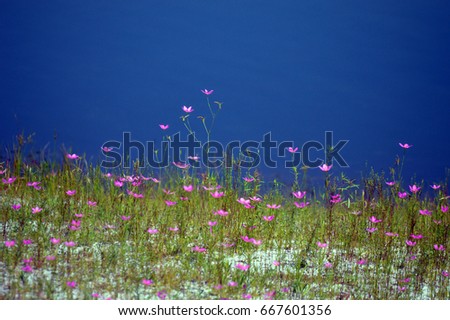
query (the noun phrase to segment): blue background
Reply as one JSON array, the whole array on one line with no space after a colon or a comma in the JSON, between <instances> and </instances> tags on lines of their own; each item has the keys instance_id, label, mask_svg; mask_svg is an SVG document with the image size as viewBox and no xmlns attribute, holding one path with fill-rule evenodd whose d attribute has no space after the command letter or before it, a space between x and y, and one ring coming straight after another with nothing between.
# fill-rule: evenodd
<instances>
[{"instance_id":1,"label":"blue background","mask_svg":"<svg viewBox=\"0 0 450 320\"><path fill-rule=\"evenodd\" d=\"M357 179L367 164L378 170L387 170L402 151L397 142L407 142L415 146L408 151L405 172L431 182L443 180L450 155L448 132L450 98L450 6L448 1L245 1L241 0L213 1L16 1L0 1L0 142L9 145L17 132L35 133L37 147L52 141L54 132L58 134L57 142L92 159L100 158L100 146L107 140L120 140L123 131L131 131L134 139L147 140L161 139L160 123L171 124L170 134L183 129L180 120L182 105L192 105L196 111L193 115L208 115L202 88L215 89L211 99L224 102L212 138L225 142L235 139L259 139L270 130L275 140L294 140L298 146L309 140L323 141L325 130L333 130L335 139L351 140L342 153L351 167L343 171Z\"/></svg>"}]
</instances>

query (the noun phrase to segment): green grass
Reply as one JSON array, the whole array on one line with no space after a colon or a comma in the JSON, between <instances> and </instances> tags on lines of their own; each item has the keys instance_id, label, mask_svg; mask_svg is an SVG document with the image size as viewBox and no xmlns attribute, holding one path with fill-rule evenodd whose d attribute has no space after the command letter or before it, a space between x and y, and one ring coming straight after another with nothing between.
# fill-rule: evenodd
<instances>
[{"instance_id":1,"label":"green grass","mask_svg":"<svg viewBox=\"0 0 450 320\"><path fill-rule=\"evenodd\" d=\"M326 189L307 193L304 199L298 200L277 185L262 194L261 176L253 182L245 182L239 174L228 171L206 175L174 168L158 172L160 183L138 179L139 187L125 181L122 188L114 186L114 181L125 175L118 172L107 178L100 170L81 161L67 161L60 168L54 163L27 164L17 155L2 177L18 177L14 183L0 185L0 299L91 299L94 292L102 298L123 299L156 299L165 291L168 299L242 299L245 293L257 299L273 297L277 299L448 299L450 286L446 272L450 271L448 258L450 213L441 211L441 206L448 206L444 184L438 192L422 184L423 194L411 194L403 200L398 197L399 185L387 187L383 176L372 174L357 187L344 177L334 177L332 173L325 175ZM214 198L202 186L222 185L223 198ZM252 202L253 208L246 208L236 199L261 196L262 202ZM406 245L411 233L424 235L413 248ZM329 195L341 193L342 202L329 205ZM262 240L261 246L243 241L242 236ZM79 230L69 230L73 220L81 221ZM247 272L235 267L238 263L251 265ZM38 190L26 184L38 180L42 189ZM304 208L296 208L294 201L311 203ZM230 213L226 216L213 215L219 208ZM372 215L383 221L376 225L368 220ZM268 209L265 204L281 204L280 209ZM183 185L192 185L195 189L189 193L183 190ZM432 216L420 215L419 209L428 209ZM434 250L434 244L444 245L445 251ZM142 279L150 279L154 282L149 286L142 284ZM32 207L44 208L40 213L32 214ZM127 189L144 197L136 198L128 194ZM7 247L4 241L15 240L15 246ZM206 252L192 251L195 246L206 248ZM177 201L176 205L167 207L165 200ZM75 241L75 247L64 246L65 241ZM271 222L263 220L263 216L276 216ZM68 287L67 281L76 281L76 288ZM77 190L74 196L67 196L66 190ZM10 206L21 203L21 209L13 210ZM317 242L327 243L327 247L319 249ZM211 232L208 221L217 221ZM377 231L369 234L368 227L378 227ZM387 236L385 232L399 233L397 237ZM31 239L33 244L23 245L24 239ZM88 200L97 202L97 206L88 206ZM60 243L52 244L50 238L60 239ZM170 231L168 227L179 227L179 232ZM158 229L158 233L150 234L147 229ZM174 191L174 195L167 195L163 189ZM27 263L32 272L22 270ZM129 220L123 221L120 216L131 216ZM361 265L356 263L362 259L368 262ZM48 261L47 256L54 256L56 260ZM181 196L190 198L185 201L179 200ZM232 280L237 286L228 285ZM32 262L24 263L30 257Z\"/></svg>"}]
</instances>

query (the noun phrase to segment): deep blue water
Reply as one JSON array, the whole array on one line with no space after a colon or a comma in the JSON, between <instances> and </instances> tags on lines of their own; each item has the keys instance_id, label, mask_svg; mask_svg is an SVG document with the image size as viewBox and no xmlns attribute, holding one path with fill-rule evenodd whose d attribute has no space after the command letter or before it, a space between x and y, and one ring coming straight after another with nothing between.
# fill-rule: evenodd
<instances>
[{"instance_id":1,"label":"deep blue water","mask_svg":"<svg viewBox=\"0 0 450 320\"><path fill-rule=\"evenodd\" d=\"M200 130L200 122L194 116L209 114L201 89L215 89L211 99L224 102L212 135L214 139L225 142L235 139L261 140L264 133L271 131L275 140L293 140L299 146L309 140L323 141L324 131L333 130L335 139L350 140L341 153L350 166L342 171L357 178L367 165L385 171L402 152L397 142L406 142L415 146L408 151L405 173L410 176L414 174L430 183L444 179L450 156L448 128L450 112L450 3L446 1L244 1L240 0L212 1L16 1L0 1L0 143L10 144L17 132L36 133L35 143L38 147L52 141L57 132L57 142L92 159L100 158L100 146L107 140L120 140L124 131L130 131L134 139L159 141L162 135L158 123L170 124L170 133L185 132L179 118L182 105L192 105L196 110L191 119ZM267 174L284 174L286 170L274 170Z\"/></svg>"}]
</instances>

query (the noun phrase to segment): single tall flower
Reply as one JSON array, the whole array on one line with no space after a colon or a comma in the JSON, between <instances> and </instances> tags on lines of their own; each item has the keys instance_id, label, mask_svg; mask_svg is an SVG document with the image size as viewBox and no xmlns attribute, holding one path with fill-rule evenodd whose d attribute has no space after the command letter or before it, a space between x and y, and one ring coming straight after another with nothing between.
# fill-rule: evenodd
<instances>
[{"instance_id":1,"label":"single tall flower","mask_svg":"<svg viewBox=\"0 0 450 320\"><path fill-rule=\"evenodd\" d=\"M195 110L191 107L193 106L185 107L187 106L183 106L182 109L184 112L189 113L193 112Z\"/></svg>"},{"instance_id":2,"label":"single tall flower","mask_svg":"<svg viewBox=\"0 0 450 320\"><path fill-rule=\"evenodd\" d=\"M80 159L80 155L79 157L78 155L74 153L75 154L66 154L66 158L73 160L75 160Z\"/></svg>"},{"instance_id":3,"label":"single tall flower","mask_svg":"<svg viewBox=\"0 0 450 320\"><path fill-rule=\"evenodd\" d=\"M408 149L412 147L414 145L409 145L408 143L402 144L403 143L399 143L400 147L405 148L403 149Z\"/></svg>"},{"instance_id":4,"label":"single tall flower","mask_svg":"<svg viewBox=\"0 0 450 320\"><path fill-rule=\"evenodd\" d=\"M302 192L303 191L298 191L296 192L292 192L292 195L298 199L302 199L306 194L306 191Z\"/></svg>"},{"instance_id":5,"label":"single tall flower","mask_svg":"<svg viewBox=\"0 0 450 320\"><path fill-rule=\"evenodd\" d=\"M328 165L324 163L325 164L323 164L320 166L319 167L320 170L324 172L328 172L330 169L331 171L331 169L333 165L329 165L328 167Z\"/></svg>"},{"instance_id":6,"label":"single tall flower","mask_svg":"<svg viewBox=\"0 0 450 320\"><path fill-rule=\"evenodd\" d=\"M209 95L213 93L215 91L213 90L209 90L205 89L200 91L206 95Z\"/></svg>"},{"instance_id":7,"label":"single tall flower","mask_svg":"<svg viewBox=\"0 0 450 320\"><path fill-rule=\"evenodd\" d=\"M187 185L189 186L183 186L183 189L187 192L192 192L193 190L193 186L191 185Z\"/></svg>"},{"instance_id":8,"label":"single tall flower","mask_svg":"<svg viewBox=\"0 0 450 320\"><path fill-rule=\"evenodd\" d=\"M415 185L411 185L413 186L409 186L409 188L412 193L416 193L420 191L419 190L422 188Z\"/></svg>"}]
</instances>

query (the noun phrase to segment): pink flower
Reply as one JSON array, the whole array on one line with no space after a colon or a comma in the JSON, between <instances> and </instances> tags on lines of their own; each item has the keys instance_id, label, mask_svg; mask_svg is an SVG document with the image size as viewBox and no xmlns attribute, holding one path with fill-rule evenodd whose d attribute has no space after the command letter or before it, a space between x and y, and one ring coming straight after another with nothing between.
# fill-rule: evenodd
<instances>
[{"instance_id":1,"label":"pink flower","mask_svg":"<svg viewBox=\"0 0 450 320\"><path fill-rule=\"evenodd\" d=\"M372 233L378 230L378 229L373 227L371 228L366 228L366 231L370 233Z\"/></svg>"},{"instance_id":2,"label":"pink flower","mask_svg":"<svg viewBox=\"0 0 450 320\"><path fill-rule=\"evenodd\" d=\"M157 234L159 232L158 229L152 229L150 228L146 231L150 234Z\"/></svg>"},{"instance_id":3,"label":"pink flower","mask_svg":"<svg viewBox=\"0 0 450 320\"><path fill-rule=\"evenodd\" d=\"M101 150L106 153L110 152L114 149L109 147L103 146L105 147L101 147Z\"/></svg>"},{"instance_id":4,"label":"pink flower","mask_svg":"<svg viewBox=\"0 0 450 320\"><path fill-rule=\"evenodd\" d=\"M32 244L32 240L30 239L24 239L23 242L24 245L31 245Z\"/></svg>"},{"instance_id":5,"label":"pink flower","mask_svg":"<svg viewBox=\"0 0 450 320\"><path fill-rule=\"evenodd\" d=\"M169 125L159 124L159 127L163 130L167 130L169 127Z\"/></svg>"},{"instance_id":6,"label":"pink flower","mask_svg":"<svg viewBox=\"0 0 450 320\"><path fill-rule=\"evenodd\" d=\"M435 190L437 190L442 186L434 184L429 186Z\"/></svg>"},{"instance_id":7,"label":"pink flower","mask_svg":"<svg viewBox=\"0 0 450 320\"><path fill-rule=\"evenodd\" d=\"M168 229L170 230L168 231L177 232L179 231L179 228L177 227L169 227Z\"/></svg>"},{"instance_id":8,"label":"pink flower","mask_svg":"<svg viewBox=\"0 0 450 320\"><path fill-rule=\"evenodd\" d=\"M193 249L192 247L192 251L201 253L206 252L206 248L201 247L197 246L196 245Z\"/></svg>"},{"instance_id":9,"label":"pink flower","mask_svg":"<svg viewBox=\"0 0 450 320\"><path fill-rule=\"evenodd\" d=\"M419 210L420 214L423 215L431 216L432 214L432 212L426 209L422 210Z\"/></svg>"},{"instance_id":10,"label":"pink flower","mask_svg":"<svg viewBox=\"0 0 450 320\"><path fill-rule=\"evenodd\" d=\"M83 214L81 213L77 214L74 214L76 218L82 218L83 216Z\"/></svg>"},{"instance_id":11,"label":"pink flower","mask_svg":"<svg viewBox=\"0 0 450 320\"><path fill-rule=\"evenodd\" d=\"M50 240L52 244L56 244L60 243L60 239L55 238L51 238Z\"/></svg>"},{"instance_id":12,"label":"pink flower","mask_svg":"<svg viewBox=\"0 0 450 320\"><path fill-rule=\"evenodd\" d=\"M409 145L408 143L402 144L403 143L399 143L400 147L405 148L403 149L408 149L412 147L414 145Z\"/></svg>"},{"instance_id":13,"label":"pink flower","mask_svg":"<svg viewBox=\"0 0 450 320\"><path fill-rule=\"evenodd\" d=\"M378 219L374 216L371 216L369 219L369 221L373 223L378 223L383 221Z\"/></svg>"},{"instance_id":14,"label":"pink flower","mask_svg":"<svg viewBox=\"0 0 450 320\"><path fill-rule=\"evenodd\" d=\"M274 216L263 216L263 219L268 222L272 221L274 218Z\"/></svg>"},{"instance_id":15,"label":"pink flower","mask_svg":"<svg viewBox=\"0 0 450 320\"><path fill-rule=\"evenodd\" d=\"M445 251L446 247L441 244L437 245L439 244L434 244L433 248L438 251Z\"/></svg>"},{"instance_id":16,"label":"pink flower","mask_svg":"<svg viewBox=\"0 0 450 320\"><path fill-rule=\"evenodd\" d=\"M123 186L124 183L118 180L116 180L115 182L114 180L114 184L116 187L120 187L119 188Z\"/></svg>"},{"instance_id":17,"label":"pink flower","mask_svg":"<svg viewBox=\"0 0 450 320\"><path fill-rule=\"evenodd\" d=\"M280 262L275 260L274 262L273 260L273 265L276 266L280 266Z\"/></svg>"},{"instance_id":18,"label":"pink flower","mask_svg":"<svg viewBox=\"0 0 450 320\"><path fill-rule=\"evenodd\" d=\"M449 272L448 272L444 270L443 270L441 274L445 277L449 277Z\"/></svg>"},{"instance_id":19,"label":"pink flower","mask_svg":"<svg viewBox=\"0 0 450 320\"><path fill-rule=\"evenodd\" d=\"M242 296L243 299L248 300L252 299L252 298L251 294L245 293L243 293Z\"/></svg>"},{"instance_id":20,"label":"pink flower","mask_svg":"<svg viewBox=\"0 0 450 320\"><path fill-rule=\"evenodd\" d=\"M15 211L16 211L20 210L21 206L21 204L15 204L11 205L11 208Z\"/></svg>"},{"instance_id":21,"label":"pink flower","mask_svg":"<svg viewBox=\"0 0 450 320\"><path fill-rule=\"evenodd\" d=\"M403 192L398 192L398 194L399 198L403 199L407 197L409 195L405 192L401 193Z\"/></svg>"},{"instance_id":22,"label":"pink flower","mask_svg":"<svg viewBox=\"0 0 450 320\"><path fill-rule=\"evenodd\" d=\"M178 202L174 201L165 200L166 205L170 207L171 206L173 206L177 204L177 203Z\"/></svg>"},{"instance_id":23,"label":"pink flower","mask_svg":"<svg viewBox=\"0 0 450 320\"><path fill-rule=\"evenodd\" d=\"M448 212L449 208L448 206L443 206L445 205L441 206L441 211L444 213Z\"/></svg>"},{"instance_id":24,"label":"pink flower","mask_svg":"<svg viewBox=\"0 0 450 320\"><path fill-rule=\"evenodd\" d=\"M13 240L8 240L4 241L5 246L8 247L13 247L15 245L15 241Z\"/></svg>"},{"instance_id":25,"label":"pink flower","mask_svg":"<svg viewBox=\"0 0 450 320\"><path fill-rule=\"evenodd\" d=\"M394 237L398 237L398 233L386 232L385 233L386 236Z\"/></svg>"},{"instance_id":26,"label":"pink flower","mask_svg":"<svg viewBox=\"0 0 450 320\"><path fill-rule=\"evenodd\" d=\"M409 278L403 278L405 279L400 279L399 282L404 283L408 283L412 280Z\"/></svg>"},{"instance_id":27,"label":"pink flower","mask_svg":"<svg viewBox=\"0 0 450 320\"><path fill-rule=\"evenodd\" d=\"M281 205L273 204L267 204L267 206L266 204L267 208L273 209L277 209L281 208Z\"/></svg>"},{"instance_id":28,"label":"pink flower","mask_svg":"<svg viewBox=\"0 0 450 320\"><path fill-rule=\"evenodd\" d=\"M44 209L39 207L35 207L30 210L32 210L32 214L35 214L40 212Z\"/></svg>"},{"instance_id":29,"label":"pink flower","mask_svg":"<svg viewBox=\"0 0 450 320\"><path fill-rule=\"evenodd\" d=\"M149 179L151 180L155 183L160 183L160 180L156 178L152 177Z\"/></svg>"},{"instance_id":30,"label":"pink flower","mask_svg":"<svg viewBox=\"0 0 450 320\"><path fill-rule=\"evenodd\" d=\"M14 177L12 177L5 179L3 178L2 180L3 184L10 184L14 183L14 181L18 178Z\"/></svg>"},{"instance_id":31,"label":"pink flower","mask_svg":"<svg viewBox=\"0 0 450 320\"><path fill-rule=\"evenodd\" d=\"M300 199L301 199L306 195L306 191L302 192L303 191L299 191L295 192L292 192L292 194L295 198Z\"/></svg>"},{"instance_id":32,"label":"pink flower","mask_svg":"<svg viewBox=\"0 0 450 320\"><path fill-rule=\"evenodd\" d=\"M252 238L252 239L251 243L257 246L261 245L262 244L262 240L257 240Z\"/></svg>"},{"instance_id":33,"label":"pink flower","mask_svg":"<svg viewBox=\"0 0 450 320\"><path fill-rule=\"evenodd\" d=\"M220 197L224 196L224 192L220 192L216 191L214 193L210 193L213 198L222 198Z\"/></svg>"},{"instance_id":34,"label":"pink flower","mask_svg":"<svg viewBox=\"0 0 450 320\"><path fill-rule=\"evenodd\" d=\"M68 190L67 192L66 190L66 194L69 196L74 196L76 194L76 190Z\"/></svg>"},{"instance_id":35,"label":"pink flower","mask_svg":"<svg viewBox=\"0 0 450 320\"><path fill-rule=\"evenodd\" d=\"M64 242L65 246L68 247L74 247L75 246L75 242L71 241L67 241L69 242Z\"/></svg>"},{"instance_id":36,"label":"pink flower","mask_svg":"<svg viewBox=\"0 0 450 320\"><path fill-rule=\"evenodd\" d=\"M187 185L189 186L183 186L183 189L187 192L192 192L193 190L193 186L191 185Z\"/></svg>"},{"instance_id":37,"label":"pink flower","mask_svg":"<svg viewBox=\"0 0 450 320\"><path fill-rule=\"evenodd\" d=\"M194 161L199 161L200 159L200 157L196 156L188 156L187 158Z\"/></svg>"},{"instance_id":38,"label":"pink flower","mask_svg":"<svg viewBox=\"0 0 450 320\"><path fill-rule=\"evenodd\" d=\"M167 292L164 290L160 291L158 291L157 294L156 294L159 299L164 300L165 300L167 296Z\"/></svg>"},{"instance_id":39,"label":"pink flower","mask_svg":"<svg viewBox=\"0 0 450 320\"><path fill-rule=\"evenodd\" d=\"M172 164L181 169L186 169L191 165L187 164L184 164L180 162L172 162Z\"/></svg>"},{"instance_id":40,"label":"pink flower","mask_svg":"<svg viewBox=\"0 0 450 320\"><path fill-rule=\"evenodd\" d=\"M327 164L322 164L324 165L319 166L319 169L324 172L328 172L330 169L331 171L331 169L333 165L328 166Z\"/></svg>"},{"instance_id":41,"label":"pink flower","mask_svg":"<svg viewBox=\"0 0 450 320\"><path fill-rule=\"evenodd\" d=\"M7 170L5 168L4 170L0 170L0 175L1 175L5 174Z\"/></svg>"},{"instance_id":42,"label":"pink flower","mask_svg":"<svg viewBox=\"0 0 450 320\"><path fill-rule=\"evenodd\" d=\"M149 279L143 279L142 281L142 285L143 284L147 286L149 286L153 284L154 282L153 280Z\"/></svg>"},{"instance_id":43,"label":"pink flower","mask_svg":"<svg viewBox=\"0 0 450 320\"><path fill-rule=\"evenodd\" d=\"M317 246L320 248L325 248L329 245L326 243L322 243L319 241L318 243L317 241Z\"/></svg>"},{"instance_id":44,"label":"pink flower","mask_svg":"<svg viewBox=\"0 0 450 320\"><path fill-rule=\"evenodd\" d=\"M97 206L97 202L91 201L89 201L87 202L88 206L94 207Z\"/></svg>"},{"instance_id":45,"label":"pink flower","mask_svg":"<svg viewBox=\"0 0 450 320\"><path fill-rule=\"evenodd\" d=\"M399 286L398 289L400 292L404 292L406 289L406 288L404 285L403 287Z\"/></svg>"},{"instance_id":46,"label":"pink flower","mask_svg":"<svg viewBox=\"0 0 450 320\"><path fill-rule=\"evenodd\" d=\"M410 191L413 193L415 193L420 192L418 191L422 188L421 187L417 187L416 185L411 185L413 186L409 186Z\"/></svg>"},{"instance_id":47,"label":"pink flower","mask_svg":"<svg viewBox=\"0 0 450 320\"><path fill-rule=\"evenodd\" d=\"M436 224L440 224L443 222L440 220L434 220L432 221Z\"/></svg>"},{"instance_id":48,"label":"pink flower","mask_svg":"<svg viewBox=\"0 0 450 320\"><path fill-rule=\"evenodd\" d=\"M224 243L222 244L225 248L229 248L235 246L235 243Z\"/></svg>"},{"instance_id":49,"label":"pink flower","mask_svg":"<svg viewBox=\"0 0 450 320\"><path fill-rule=\"evenodd\" d=\"M208 224L209 226L213 226L217 225L217 221L209 221Z\"/></svg>"},{"instance_id":50,"label":"pink flower","mask_svg":"<svg viewBox=\"0 0 450 320\"><path fill-rule=\"evenodd\" d=\"M256 197L251 197L249 198L251 201L258 202L262 201L262 199L258 197L254 196Z\"/></svg>"},{"instance_id":51,"label":"pink flower","mask_svg":"<svg viewBox=\"0 0 450 320\"><path fill-rule=\"evenodd\" d=\"M248 205L250 204L250 200L249 199L241 198L237 200L238 203L239 201L239 203L244 205Z\"/></svg>"},{"instance_id":52,"label":"pink flower","mask_svg":"<svg viewBox=\"0 0 450 320\"><path fill-rule=\"evenodd\" d=\"M333 264L329 262L326 262L324 265L324 267L328 269L333 267Z\"/></svg>"},{"instance_id":53,"label":"pink flower","mask_svg":"<svg viewBox=\"0 0 450 320\"><path fill-rule=\"evenodd\" d=\"M134 192L129 192L129 194L135 198L143 198L144 196L143 194L133 193Z\"/></svg>"},{"instance_id":54,"label":"pink flower","mask_svg":"<svg viewBox=\"0 0 450 320\"><path fill-rule=\"evenodd\" d=\"M183 106L182 109L184 112L189 113L193 112L195 110L191 107L193 106L185 107L187 106Z\"/></svg>"},{"instance_id":55,"label":"pink flower","mask_svg":"<svg viewBox=\"0 0 450 320\"><path fill-rule=\"evenodd\" d=\"M73 281L70 281L66 282L66 285L71 288L76 288L77 286L77 282Z\"/></svg>"},{"instance_id":56,"label":"pink flower","mask_svg":"<svg viewBox=\"0 0 450 320\"><path fill-rule=\"evenodd\" d=\"M412 241L408 240L406 240L406 242L407 246L414 247L415 246L417 242Z\"/></svg>"},{"instance_id":57,"label":"pink flower","mask_svg":"<svg viewBox=\"0 0 450 320\"><path fill-rule=\"evenodd\" d=\"M361 259L356 262L358 265L363 265L367 264L367 260L365 259Z\"/></svg>"},{"instance_id":58,"label":"pink flower","mask_svg":"<svg viewBox=\"0 0 450 320\"><path fill-rule=\"evenodd\" d=\"M294 153L298 151L298 147L295 148L289 147L288 150L290 153Z\"/></svg>"},{"instance_id":59,"label":"pink flower","mask_svg":"<svg viewBox=\"0 0 450 320\"><path fill-rule=\"evenodd\" d=\"M31 266L30 265L26 265L24 266L20 269L24 272L28 273L32 273L33 270Z\"/></svg>"},{"instance_id":60,"label":"pink flower","mask_svg":"<svg viewBox=\"0 0 450 320\"><path fill-rule=\"evenodd\" d=\"M213 90L209 90L205 89L200 91L206 95L209 95L213 93L215 91Z\"/></svg>"},{"instance_id":61,"label":"pink flower","mask_svg":"<svg viewBox=\"0 0 450 320\"><path fill-rule=\"evenodd\" d=\"M338 203L342 201L341 196L340 194L335 194L337 195L332 195L330 196L331 200L330 198L330 203L334 204Z\"/></svg>"},{"instance_id":62,"label":"pink flower","mask_svg":"<svg viewBox=\"0 0 450 320\"><path fill-rule=\"evenodd\" d=\"M423 237L423 235L421 234L416 234L418 235L412 234L409 236L414 239L422 239Z\"/></svg>"},{"instance_id":63,"label":"pink flower","mask_svg":"<svg viewBox=\"0 0 450 320\"><path fill-rule=\"evenodd\" d=\"M253 182L255 179L252 177L244 177L243 180L249 183L249 182Z\"/></svg>"},{"instance_id":64,"label":"pink flower","mask_svg":"<svg viewBox=\"0 0 450 320\"><path fill-rule=\"evenodd\" d=\"M168 195L172 195L176 193L174 192L173 192L168 189L163 189L163 192Z\"/></svg>"},{"instance_id":65,"label":"pink flower","mask_svg":"<svg viewBox=\"0 0 450 320\"><path fill-rule=\"evenodd\" d=\"M66 158L73 160L76 160L80 158L81 157L76 154L66 154Z\"/></svg>"},{"instance_id":66,"label":"pink flower","mask_svg":"<svg viewBox=\"0 0 450 320\"><path fill-rule=\"evenodd\" d=\"M395 181L391 181L391 182L386 181L386 183L385 181L386 185L390 186L394 186L395 185Z\"/></svg>"},{"instance_id":67,"label":"pink flower","mask_svg":"<svg viewBox=\"0 0 450 320\"><path fill-rule=\"evenodd\" d=\"M229 214L228 212L221 209L212 213L215 215L223 216L227 216Z\"/></svg>"},{"instance_id":68,"label":"pink flower","mask_svg":"<svg viewBox=\"0 0 450 320\"><path fill-rule=\"evenodd\" d=\"M123 221L127 221L131 219L131 216L123 216L122 214L121 218Z\"/></svg>"},{"instance_id":69,"label":"pink flower","mask_svg":"<svg viewBox=\"0 0 450 320\"><path fill-rule=\"evenodd\" d=\"M248 265L239 263L235 265L235 268L239 269L243 271L247 271L250 267L250 265Z\"/></svg>"},{"instance_id":70,"label":"pink flower","mask_svg":"<svg viewBox=\"0 0 450 320\"><path fill-rule=\"evenodd\" d=\"M48 255L50 256L46 256L45 259L48 261L53 261L57 258L54 256Z\"/></svg>"},{"instance_id":71,"label":"pink flower","mask_svg":"<svg viewBox=\"0 0 450 320\"><path fill-rule=\"evenodd\" d=\"M234 281L230 281L229 283L228 281L228 286L233 287L235 287L239 284L238 283Z\"/></svg>"},{"instance_id":72,"label":"pink flower","mask_svg":"<svg viewBox=\"0 0 450 320\"><path fill-rule=\"evenodd\" d=\"M28 186L35 188L36 190L40 190L42 188L39 186L41 182L28 182L27 185Z\"/></svg>"},{"instance_id":73,"label":"pink flower","mask_svg":"<svg viewBox=\"0 0 450 320\"><path fill-rule=\"evenodd\" d=\"M295 202L294 201L294 205L298 208L304 208L309 205L309 202L304 203L306 202L301 203Z\"/></svg>"}]
</instances>

